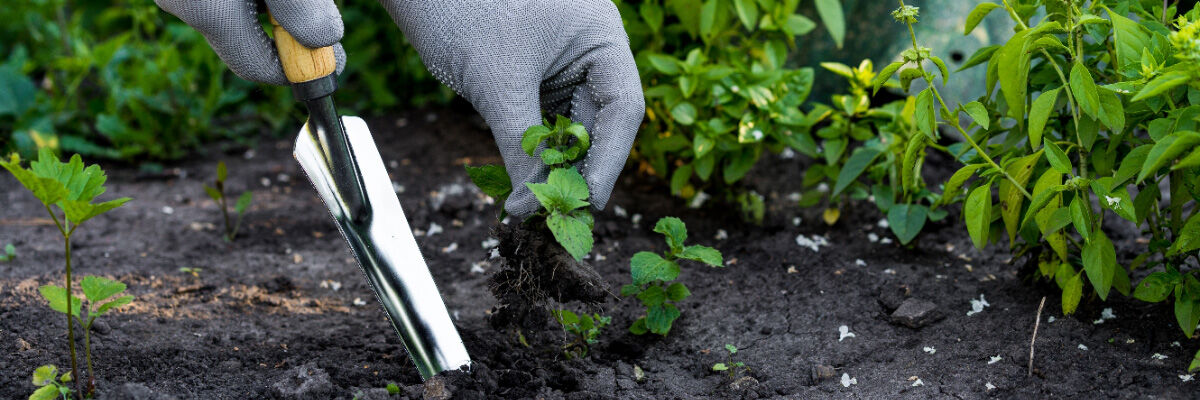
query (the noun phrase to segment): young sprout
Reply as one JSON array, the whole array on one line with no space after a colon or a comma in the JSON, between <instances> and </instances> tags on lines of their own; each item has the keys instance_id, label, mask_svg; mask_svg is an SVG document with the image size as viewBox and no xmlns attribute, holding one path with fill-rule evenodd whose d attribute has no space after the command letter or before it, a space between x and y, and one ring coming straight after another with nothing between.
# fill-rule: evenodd
<instances>
[{"instance_id":1,"label":"young sprout","mask_svg":"<svg viewBox=\"0 0 1200 400\"><path fill-rule=\"evenodd\" d=\"M685 285L679 282L670 283L678 278L680 270L679 260L694 260L718 268L724 267L723 258L720 252L710 247L699 245L684 246L687 235L686 227L680 219L673 217L664 217L657 222L654 231L664 235L669 248L663 255L646 251L635 254L631 260L631 273L633 282L621 288L621 296L636 296L646 308L646 315L636 320L630 328L631 333L639 335L649 332L666 336L670 330L673 323L681 314L676 304L691 294Z\"/></svg>"},{"instance_id":2,"label":"young sprout","mask_svg":"<svg viewBox=\"0 0 1200 400\"><path fill-rule=\"evenodd\" d=\"M6 262L14 260L16 257L16 251L14 245L10 243L11 244L6 244L3 250L4 254L0 255L0 262Z\"/></svg>"},{"instance_id":3,"label":"young sprout","mask_svg":"<svg viewBox=\"0 0 1200 400\"><path fill-rule=\"evenodd\" d=\"M252 201L252 192L248 191L243 192L237 200L234 206L236 217L232 224L228 210L228 200L225 193L225 183L227 176L227 169L226 165L223 161L218 163L217 170L217 177L213 186L203 185L207 195L217 203L222 213L225 229L224 240L231 241L235 239L240 228L244 214L248 209Z\"/></svg>"},{"instance_id":4,"label":"young sprout","mask_svg":"<svg viewBox=\"0 0 1200 400\"><path fill-rule=\"evenodd\" d=\"M582 358L588 355L591 345L596 343L600 331L611 322L611 317L595 314L589 315L585 314L579 315L568 310L556 310L552 312L565 331L573 335L573 341L562 346L565 354L568 358Z\"/></svg>"},{"instance_id":5,"label":"young sprout","mask_svg":"<svg viewBox=\"0 0 1200 400\"><path fill-rule=\"evenodd\" d=\"M202 269L197 267L181 267L178 272L186 273L191 275L196 278L199 278Z\"/></svg>"},{"instance_id":6,"label":"young sprout","mask_svg":"<svg viewBox=\"0 0 1200 400\"><path fill-rule=\"evenodd\" d=\"M726 344L725 348L727 351L727 362L717 363L712 366L712 371L723 371L727 372L731 380L736 378L740 374L750 371L750 368L740 361L735 362L733 358L739 349L732 344Z\"/></svg>"},{"instance_id":7,"label":"young sprout","mask_svg":"<svg viewBox=\"0 0 1200 400\"><path fill-rule=\"evenodd\" d=\"M60 377L58 375L58 368L54 365L44 365L37 368L34 372L32 378L32 383L39 388L29 396L29 400L52 400L59 398L66 400L72 398L73 390L69 388L66 382L72 382L72 373L68 371Z\"/></svg>"}]
</instances>

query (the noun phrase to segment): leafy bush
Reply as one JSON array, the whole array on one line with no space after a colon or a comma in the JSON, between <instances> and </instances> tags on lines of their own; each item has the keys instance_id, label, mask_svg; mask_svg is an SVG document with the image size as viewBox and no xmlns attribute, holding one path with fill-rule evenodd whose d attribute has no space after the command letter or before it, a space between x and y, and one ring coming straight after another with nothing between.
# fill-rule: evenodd
<instances>
[{"instance_id":1,"label":"leafy bush","mask_svg":"<svg viewBox=\"0 0 1200 400\"><path fill-rule=\"evenodd\" d=\"M594 314L577 314L566 309L551 311L556 319L562 326L564 330L573 336L573 340L563 346L564 354L569 358L580 358L587 357L591 345L596 343L601 330L611 322L611 317Z\"/></svg>"},{"instance_id":2,"label":"leafy bush","mask_svg":"<svg viewBox=\"0 0 1200 400\"><path fill-rule=\"evenodd\" d=\"M648 115L633 156L643 162L643 168L671 181L671 193L688 199L711 187L723 195L722 200L751 208L747 215L761 220L761 213L753 209L757 203L737 185L756 163L765 150L779 152L787 146L817 158L816 144L808 131L814 121L799 108L807 98L813 82L813 71L809 68L794 69L786 66L789 48L795 48L795 37L812 31L817 24L796 12L799 0L670 0L660 1L617 1L633 49L638 49L636 59L644 84ZM817 0L820 15L839 43L845 32L840 2L833 0Z\"/></svg>"},{"instance_id":3,"label":"leafy bush","mask_svg":"<svg viewBox=\"0 0 1200 400\"><path fill-rule=\"evenodd\" d=\"M65 287L46 285L40 287L39 292L48 302L52 309L67 315L67 333L71 365L70 376L78 377L74 324L77 320L83 326L88 376L88 390L78 392L91 396L94 392L95 377L93 372L90 348L90 328L95 318L114 308L129 304L134 296L124 296L96 305L124 291L127 287L123 283L93 276L87 276L82 279L81 288L90 305L86 309L82 309L82 300L75 296L72 287L71 237L81 224L95 217L125 204L130 198L122 198L94 204L94 199L106 191L104 184L108 178L98 165L85 166L79 154L73 155L68 163L63 163L47 148L41 148L38 161L32 163L29 169L22 167L20 158L14 153L8 162L0 161L0 166L6 169L42 203L64 239L65 261ZM50 206L56 207L61 213L56 212Z\"/></svg>"},{"instance_id":4,"label":"leafy bush","mask_svg":"<svg viewBox=\"0 0 1200 400\"><path fill-rule=\"evenodd\" d=\"M630 332L639 335L649 332L666 336L671 328L673 323L681 314L677 306L678 302L692 294L682 282L674 282L682 271L678 262L682 259L695 261L719 268L724 267L722 254L717 250L703 245L684 245L687 235L686 227L680 219L673 217L664 217L656 223L654 231L663 235L670 249L662 255L646 251L636 253L631 260L631 269L632 283L621 287L621 296L636 296L646 308L646 315L636 320L630 328Z\"/></svg>"}]
</instances>

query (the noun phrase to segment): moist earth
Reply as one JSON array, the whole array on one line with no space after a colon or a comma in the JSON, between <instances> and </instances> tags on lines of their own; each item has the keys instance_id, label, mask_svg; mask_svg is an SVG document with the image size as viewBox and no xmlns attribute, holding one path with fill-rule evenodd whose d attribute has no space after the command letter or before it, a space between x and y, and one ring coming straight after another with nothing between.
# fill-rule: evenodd
<instances>
[{"instance_id":1,"label":"moist earth","mask_svg":"<svg viewBox=\"0 0 1200 400\"><path fill-rule=\"evenodd\" d=\"M524 326L492 327L497 300L488 289L491 278L504 269L504 257L490 258L504 229L496 227L497 206L471 186L461 165L501 162L487 129L473 113L442 109L414 111L369 121L425 257L474 362L472 371L447 373L423 384L323 207L290 154L291 141L267 139L247 152L207 152L153 174L132 166L110 165L109 196L132 196L131 204L85 223L73 238L76 275L101 275L127 282L136 302L100 319L92 337L99 399L404 398L686 399L695 398L1083 398L1194 398L1196 382L1180 378L1200 343L1182 337L1167 304L1149 304L1115 295L1105 303L1088 294L1074 315L1062 316L1057 286L1034 278L1024 258L1015 258L1002 242L983 252L973 249L955 210L944 222L929 224L910 249L884 239L892 237L872 203L850 203L832 227L821 222L820 210L798 210L794 199L806 161L781 155L759 163L746 182L766 197L768 212L762 227L742 223L732 207L714 202L693 210L669 195L666 182L644 174L633 162L619 180L608 209L596 213L596 245L587 262L610 288L630 282L628 261L636 251L662 251L666 243L651 229L660 216L678 216L688 224L690 241L722 250L725 268L685 265L680 278L692 291L668 337L631 335L626 328L643 313L636 300L605 294L597 304L547 299L546 306L613 316L586 359L567 359L559 347L570 340L547 313L527 317ZM34 390L29 374L42 363L66 367L65 321L38 296L37 286L62 282L63 246L40 204L5 173L0 179L0 244L14 243L19 257L0 266L0 398L25 398ZM230 163L230 191L253 190L255 199L237 241L221 240L221 215L200 184L213 180L218 159ZM1106 226L1126 265L1143 246L1134 226ZM714 363L727 361L724 344L735 344L748 371L733 377L710 370ZM926 169L929 182L938 182L958 168L951 160L932 158ZM1030 342L1041 299L1045 298L1032 370L1028 370ZM384 386L395 381L401 393L389 397ZM178 271L182 267L201 268L197 276ZM1117 318L1100 317L1107 307Z\"/></svg>"}]
</instances>

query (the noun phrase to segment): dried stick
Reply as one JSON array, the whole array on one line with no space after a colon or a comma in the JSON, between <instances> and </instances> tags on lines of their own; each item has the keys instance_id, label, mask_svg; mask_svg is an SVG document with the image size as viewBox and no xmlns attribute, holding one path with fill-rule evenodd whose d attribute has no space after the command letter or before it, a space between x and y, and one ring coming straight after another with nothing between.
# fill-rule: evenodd
<instances>
[{"instance_id":1,"label":"dried stick","mask_svg":"<svg viewBox=\"0 0 1200 400\"><path fill-rule=\"evenodd\" d=\"M1030 353L1027 376L1030 377L1032 376L1033 363L1034 359L1034 345L1036 341L1037 334L1040 323L1040 319L1046 299L1046 297L1042 297L1038 310L1032 337L1030 345Z\"/></svg>"}]
</instances>

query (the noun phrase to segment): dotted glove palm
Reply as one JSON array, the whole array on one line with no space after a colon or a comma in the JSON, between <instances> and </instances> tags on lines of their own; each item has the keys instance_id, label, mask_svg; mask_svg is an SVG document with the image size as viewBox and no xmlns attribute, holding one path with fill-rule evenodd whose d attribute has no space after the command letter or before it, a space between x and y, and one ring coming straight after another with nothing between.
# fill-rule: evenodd
<instances>
[{"instance_id":1,"label":"dotted glove palm","mask_svg":"<svg viewBox=\"0 0 1200 400\"><path fill-rule=\"evenodd\" d=\"M491 128L514 187L505 207L511 215L526 216L538 210L538 201L523 183L544 181L549 171L540 160L524 153L519 143L526 128L542 123L541 111L568 116L587 127L593 143L584 160L578 165L591 190L593 207L602 210L624 165L645 110L639 76L618 11L610 0L537 0L517 1L495 0L380 0L421 56L425 65L437 78L473 104Z\"/></svg>"}]
</instances>

